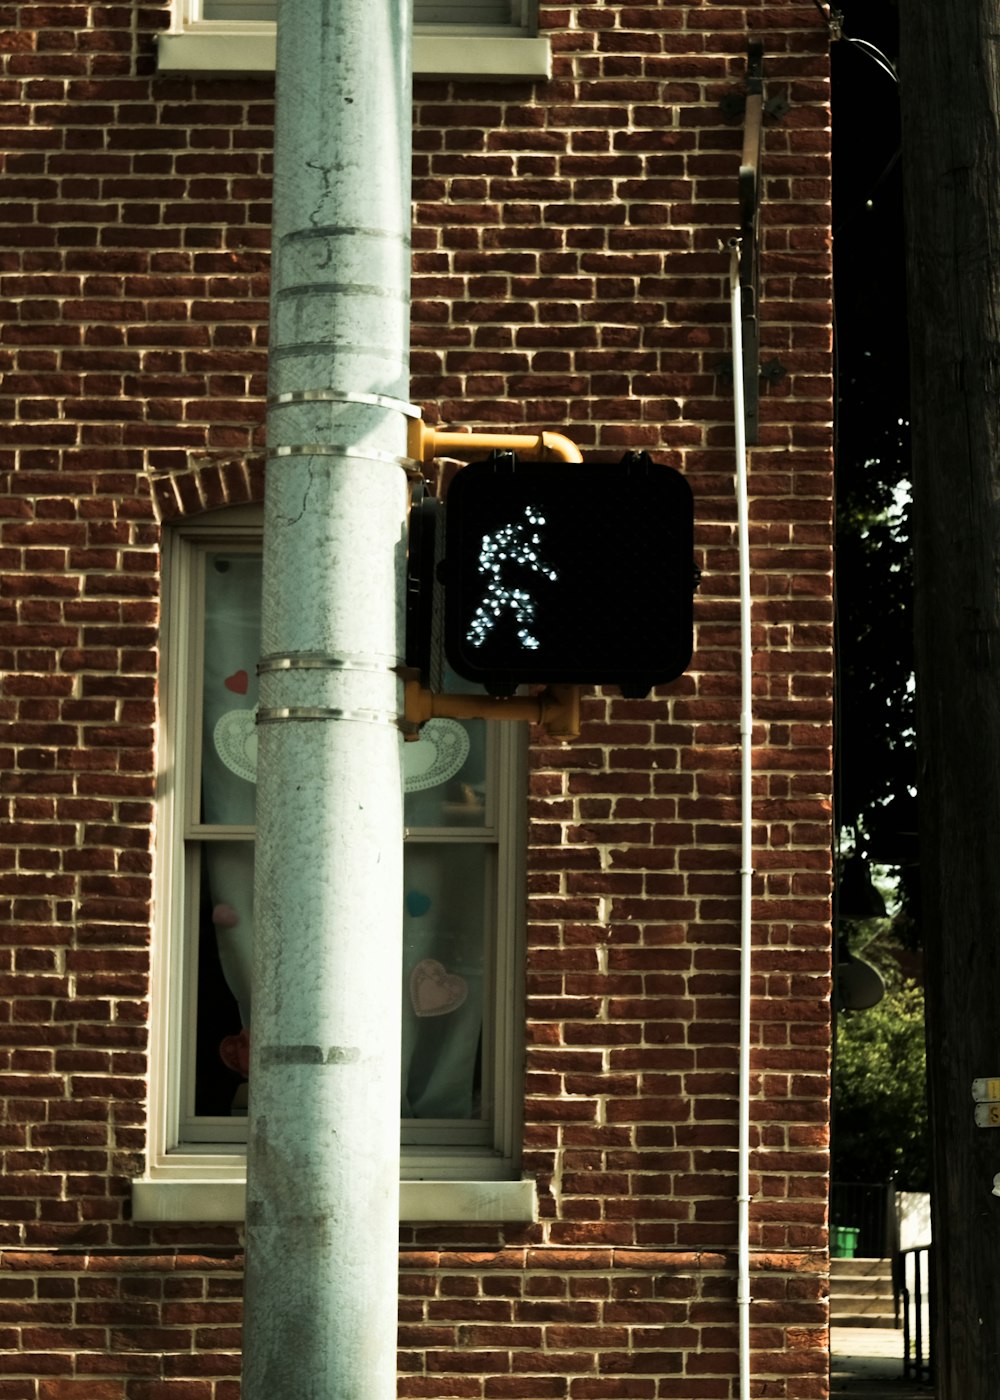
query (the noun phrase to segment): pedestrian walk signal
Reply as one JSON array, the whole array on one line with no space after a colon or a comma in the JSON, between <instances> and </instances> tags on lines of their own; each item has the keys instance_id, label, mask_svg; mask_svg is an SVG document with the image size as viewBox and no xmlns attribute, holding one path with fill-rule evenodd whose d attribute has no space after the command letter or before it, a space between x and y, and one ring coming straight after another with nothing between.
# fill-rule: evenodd
<instances>
[{"instance_id":1,"label":"pedestrian walk signal","mask_svg":"<svg viewBox=\"0 0 1000 1400\"><path fill-rule=\"evenodd\" d=\"M676 679L691 662L695 573L693 554L693 500L687 481L677 470L653 462L647 453L629 452L616 464L519 461L512 453L496 453L457 472L446 497L444 559L439 571L444 584L444 643L447 662L459 676L484 686L493 695L510 695L519 685L535 683L616 684L626 696L644 696L653 685Z\"/></svg>"}]
</instances>

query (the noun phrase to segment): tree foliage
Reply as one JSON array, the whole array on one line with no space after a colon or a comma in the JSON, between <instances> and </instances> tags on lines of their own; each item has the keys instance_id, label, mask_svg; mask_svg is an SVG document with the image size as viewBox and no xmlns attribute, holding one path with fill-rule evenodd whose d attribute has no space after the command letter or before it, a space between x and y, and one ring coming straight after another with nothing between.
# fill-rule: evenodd
<instances>
[{"instance_id":1,"label":"tree foliage","mask_svg":"<svg viewBox=\"0 0 1000 1400\"><path fill-rule=\"evenodd\" d=\"M906 1190L929 1190L924 1034L924 1001L922 988L912 980L899 980L896 986L890 986L883 1001L869 1010L839 1013L834 1101L834 1177L841 1181L884 1181L895 1175L898 1188Z\"/></svg>"},{"instance_id":2,"label":"tree foliage","mask_svg":"<svg viewBox=\"0 0 1000 1400\"><path fill-rule=\"evenodd\" d=\"M837 552L838 706L837 819L850 851L893 869L893 919L878 922L878 943L892 946L886 957L865 941L877 930L840 922L839 942L879 966L889 988L882 1004L869 1010L838 1013L834 1083L833 1166L835 1180L875 1182L897 1173L899 1185L914 1190L928 1187L927 1118L922 990L901 976L899 954L918 943L920 910L916 832L916 757L910 483L909 384L898 91L890 76L857 46L844 42L833 45L834 239L837 333ZM898 54L898 14L893 0L871 0L846 6L845 28L895 60Z\"/></svg>"},{"instance_id":3,"label":"tree foliage","mask_svg":"<svg viewBox=\"0 0 1000 1400\"><path fill-rule=\"evenodd\" d=\"M859 852L883 863L903 867L904 898L914 893L916 771L913 672L908 370L898 94L891 78L855 45L840 43L833 48L834 213L838 384L837 584L839 675L838 738L838 817ZM862 34L893 58L898 51L896 10L887 0L872 0L846 13L847 32Z\"/></svg>"}]
</instances>

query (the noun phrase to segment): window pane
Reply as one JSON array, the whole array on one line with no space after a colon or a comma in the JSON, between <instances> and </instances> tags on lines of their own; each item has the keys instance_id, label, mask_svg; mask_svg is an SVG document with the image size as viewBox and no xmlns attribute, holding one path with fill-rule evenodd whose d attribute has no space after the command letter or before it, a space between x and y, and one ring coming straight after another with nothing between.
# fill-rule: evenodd
<instances>
[{"instance_id":1,"label":"window pane","mask_svg":"<svg viewBox=\"0 0 1000 1400\"><path fill-rule=\"evenodd\" d=\"M412 1119L476 1120L481 1114L486 949L490 940L485 918L489 847L473 844L426 843L407 846L404 853L404 943L402 1007L401 1116ZM197 1016L194 1099L196 1116L225 1117L245 1115L253 902L253 842L246 840L202 842L200 863L201 889L197 943Z\"/></svg>"},{"instance_id":2,"label":"window pane","mask_svg":"<svg viewBox=\"0 0 1000 1400\"><path fill-rule=\"evenodd\" d=\"M485 926L487 849L478 844L410 844L404 851L404 936L401 1117L410 1118L466 1119L479 1117L481 1109L484 989L487 930Z\"/></svg>"},{"instance_id":3,"label":"window pane","mask_svg":"<svg viewBox=\"0 0 1000 1400\"><path fill-rule=\"evenodd\" d=\"M260 652L262 562L259 554L211 552L206 557L202 721L202 821L211 824L253 825L254 815L257 739L255 721L258 687L256 667Z\"/></svg>"},{"instance_id":4,"label":"window pane","mask_svg":"<svg viewBox=\"0 0 1000 1400\"><path fill-rule=\"evenodd\" d=\"M237 512L232 536L211 520L168 540L169 617L164 631L166 708L173 724L173 766L163 781L165 887L164 966L170 1001L169 1035L161 1041L168 1112L155 1151L236 1151L245 1140L251 1018L249 975L254 916L255 720L263 586L258 523ZM500 870L506 891L518 885L518 870L511 838L512 788L521 772L520 753L510 741L513 726L441 719L426 725L422 742L404 745L405 818L404 963L401 972L401 1133L413 1174L443 1170L448 1177L471 1169L455 1153L487 1151L490 1171L503 1171L513 1149L506 1109L505 1067L517 1033L511 1034L512 999L498 991L495 969L500 947L506 964L516 936L509 899L497 900Z\"/></svg>"},{"instance_id":5,"label":"window pane","mask_svg":"<svg viewBox=\"0 0 1000 1400\"><path fill-rule=\"evenodd\" d=\"M201 848L197 946L197 999L194 1110L197 1116L224 1117L245 1115L248 1043L246 1029L250 1023L250 966L253 920L253 882L254 848L252 841L205 841Z\"/></svg>"},{"instance_id":6,"label":"window pane","mask_svg":"<svg viewBox=\"0 0 1000 1400\"><path fill-rule=\"evenodd\" d=\"M408 828L482 826L486 820L486 728L483 720L460 721L449 719L432 719L423 726L418 740L405 743L403 747L404 786L404 821Z\"/></svg>"}]
</instances>

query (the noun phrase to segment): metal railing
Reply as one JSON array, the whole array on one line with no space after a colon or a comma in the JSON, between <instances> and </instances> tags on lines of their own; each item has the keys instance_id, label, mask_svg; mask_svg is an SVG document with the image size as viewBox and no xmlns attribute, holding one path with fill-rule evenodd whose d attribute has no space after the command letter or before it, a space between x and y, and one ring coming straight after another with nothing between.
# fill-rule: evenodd
<instances>
[{"instance_id":1,"label":"metal railing","mask_svg":"<svg viewBox=\"0 0 1000 1400\"><path fill-rule=\"evenodd\" d=\"M932 1267L931 1246L923 1245L896 1251L893 1261L894 1291L902 1303L903 1331L903 1379L930 1382L933 1378L933 1355L929 1305L932 1281Z\"/></svg>"},{"instance_id":2,"label":"metal railing","mask_svg":"<svg viewBox=\"0 0 1000 1400\"><path fill-rule=\"evenodd\" d=\"M831 1223L838 1225L857 1228L859 1233L855 1252L859 1258L894 1258L898 1245L898 1229L895 1198L895 1183L890 1181L885 1183L833 1183L831 1190Z\"/></svg>"}]
</instances>

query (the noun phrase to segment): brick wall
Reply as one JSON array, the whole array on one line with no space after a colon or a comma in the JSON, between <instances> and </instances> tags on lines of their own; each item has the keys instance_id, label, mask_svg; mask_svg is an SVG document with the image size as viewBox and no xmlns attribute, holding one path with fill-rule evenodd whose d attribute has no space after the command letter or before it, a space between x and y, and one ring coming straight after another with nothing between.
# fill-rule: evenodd
<instances>
[{"instance_id":1,"label":"brick wall","mask_svg":"<svg viewBox=\"0 0 1000 1400\"><path fill-rule=\"evenodd\" d=\"M727 1397L736 1393L735 1227L739 876L739 702L737 569L725 239L735 233L742 121L719 104L742 89L748 31L765 41L768 94L787 97L788 112L766 122L761 360L780 360L785 376L762 389L760 445L751 458L754 673L753 1375L756 1395L824 1396L831 743L831 427L827 39L812 2L770 4L542 5L555 56L550 83L417 83L412 394L440 424L559 427L597 457L640 445L686 473L695 491L700 585L693 669L643 702L586 696L582 739L564 748L534 736L530 810L525 1168L539 1180L541 1219L529 1227L429 1226L403 1230L400 1393L413 1396ZM167 4L2 4L0 96L9 158L3 184L0 472L0 663L3 667L0 814L0 1400L230 1400L238 1391L239 1234L226 1226L140 1226L129 1220L129 1179L141 1169L144 1144L161 521L261 495L269 224L270 81L156 77L153 43Z\"/></svg>"}]
</instances>

